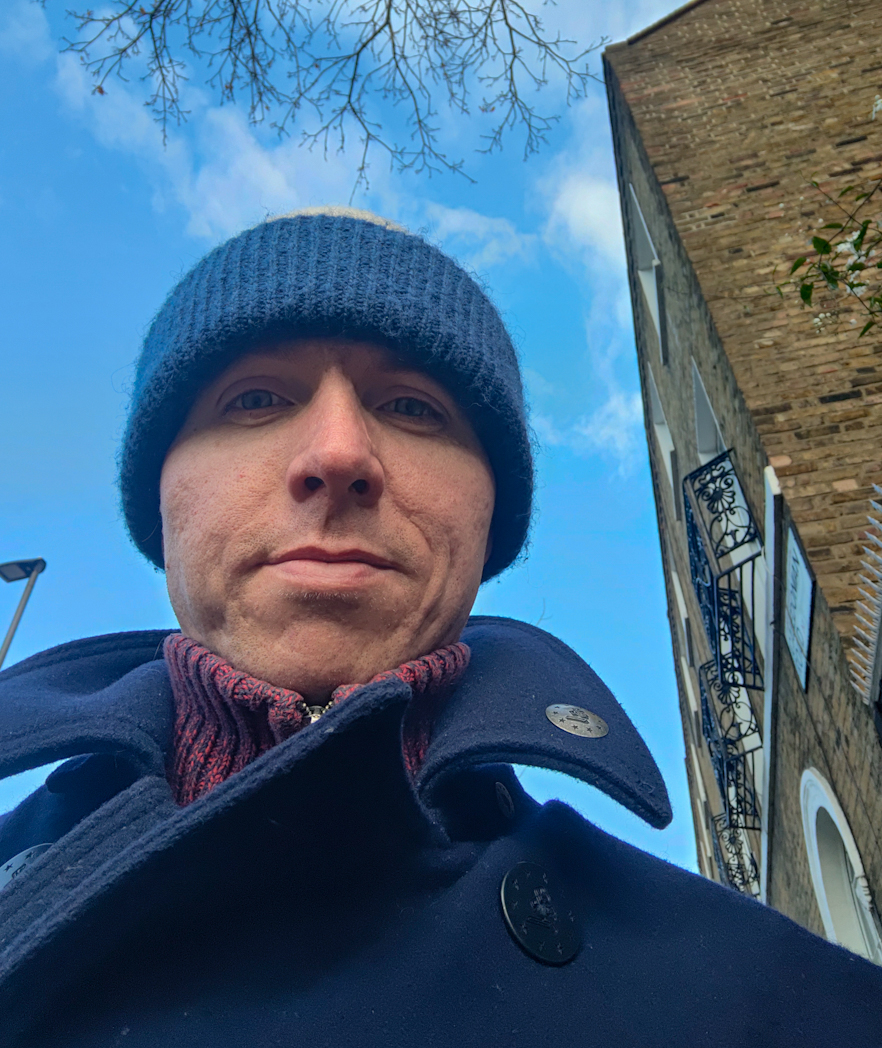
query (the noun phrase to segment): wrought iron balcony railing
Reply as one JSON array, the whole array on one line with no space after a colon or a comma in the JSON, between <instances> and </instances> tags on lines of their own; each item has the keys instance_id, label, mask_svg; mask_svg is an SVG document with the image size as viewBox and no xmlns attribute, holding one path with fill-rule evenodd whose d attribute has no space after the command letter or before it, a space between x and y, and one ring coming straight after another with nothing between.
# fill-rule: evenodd
<instances>
[{"instance_id":1,"label":"wrought iron balcony railing","mask_svg":"<svg viewBox=\"0 0 882 1048\"><path fill-rule=\"evenodd\" d=\"M758 867L743 830L726 826L718 815L712 819L712 843L715 861L723 882L729 886L745 894L756 897L760 894L759 874Z\"/></svg>"},{"instance_id":2,"label":"wrought iron balcony railing","mask_svg":"<svg viewBox=\"0 0 882 1048\"><path fill-rule=\"evenodd\" d=\"M713 655L719 681L727 687L763 688L763 681L755 631L755 588L757 559L762 551L762 543L729 454L725 452L686 476L683 481L685 518L691 575L709 644Z\"/></svg>"},{"instance_id":3,"label":"wrought iron balcony railing","mask_svg":"<svg viewBox=\"0 0 882 1048\"><path fill-rule=\"evenodd\" d=\"M715 712L716 720L722 738L732 745L743 743L745 749L752 749L760 742L758 722L747 690L740 686L720 683L716 663L712 660L700 666L698 670L699 685L702 698Z\"/></svg>"},{"instance_id":4,"label":"wrought iron balcony railing","mask_svg":"<svg viewBox=\"0 0 882 1048\"><path fill-rule=\"evenodd\" d=\"M748 700L742 689L721 688L715 676L715 664L709 661L700 668L699 675L703 734L709 749L711 763L723 804L723 813L718 817L726 828L760 830L761 816L754 779L753 755L761 746L757 724Z\"/></svg>"}]
</instances>

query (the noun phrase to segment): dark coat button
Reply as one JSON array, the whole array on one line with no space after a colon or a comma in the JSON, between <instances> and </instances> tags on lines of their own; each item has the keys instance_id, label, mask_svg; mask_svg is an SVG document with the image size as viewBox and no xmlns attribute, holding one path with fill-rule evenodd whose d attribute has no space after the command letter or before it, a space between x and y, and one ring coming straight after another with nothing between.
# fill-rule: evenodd
<instances>
[{"instance_id":1,"label":"dark coat button","mask_svg":"<svg viewBox=\"0 0 882 1048\"><path fill-rule=\"evenodd\" d=\"M509 790L502 782L497 781L495 784L495 791L498 807L505 818L510 820L514 818L515 812L515 807L513 799Z\"/></svg>"},{"instance_id":2,"label":"dark coat button","mask_svg":"<svg viewBox=\"0 0 882 1048\"><path fill-rule=\"evenodd\" d=\"M573 959L579 950L580 939L574 913L570 908L559 885L553 884L544 868L532 862L520 862L504 876L501 886L502 911L507 928L520 947L529 955L540 962L551 965L564 965Z\"/></svg>"}]
</instances>

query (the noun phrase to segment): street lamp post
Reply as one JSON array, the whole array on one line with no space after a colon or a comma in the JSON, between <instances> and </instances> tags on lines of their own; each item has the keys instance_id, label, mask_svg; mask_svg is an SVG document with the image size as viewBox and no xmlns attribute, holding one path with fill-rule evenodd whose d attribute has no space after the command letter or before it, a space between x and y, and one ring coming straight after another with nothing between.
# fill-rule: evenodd
<instances>
[{"instance_id":1,"label":"street lamp post","mask_svg":"<svg viewBox=\"0 0 882 1048\"><path fill-rule=\"evenodd\" d=\"M2 666L38 576L46 568L46 562L41 558L33 560L25 560L9 562L0 565L0 577L7 582L12 582L27 579L26 586L12 619L10 626L0 649L0 668Z\"/></svg>"}]
</instances>

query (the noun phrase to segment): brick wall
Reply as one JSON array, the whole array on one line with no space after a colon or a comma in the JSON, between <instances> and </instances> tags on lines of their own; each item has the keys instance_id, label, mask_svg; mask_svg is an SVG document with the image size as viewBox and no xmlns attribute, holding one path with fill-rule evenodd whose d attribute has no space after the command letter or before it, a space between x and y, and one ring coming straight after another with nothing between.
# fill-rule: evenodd
<instances>
[{"instance_id":1,"label":"brick wall","mask_svg":"<svg viewBox=\"0 0 882 1048\"><path fill-rule=\"evenodd\" d=\"M872 482L882 482L882 342L876 337L855 338L855 312L825 323L819 332L794 296L782 303L773 290L794 259L804 253L815 228L834 218L834 211L805 180L815 177L831 193L857 181L882 177L882 117L870 120L875 95L882 94L882 25L875 0L789 3L778 0L706 0L633 43L609 48L607 55L697 277L741 391L781 482L812 564L847 646L853 631L863 532Z\"/></svg>"},{"instance_id":2,"label":"brick wall","mask_svg":"<svg viewBox=\"0 0 882 1048\"><path fill-rule=\"evenodd\" d=\"M780 0L702 0L637 38L606 50L605 63L626 232L630 242L635 234L627 197L632 183L664 271L668 363L662 364L657 337L631 264L629 268L644 394L651 368L683 474L698 466L690 371L694 359L760 528L763 521L763 469L773 464L785 496L784 527L794 522L817 580L808 689L803 693L784 642L780 640L775 696L776 728L770 811L769 901L815 932L822 932L804 845L798 786L803 769L812 766L829 780L845 810L877 902L882 903L882 754L869 712L847 680L870 485L882 482L882 342L873 336L858 340L854 314L845 313L818 326L793 296L783 300L773 291L818 226L832 219L831 209L805 180L815 177L831 192L861 179L882 178L882 114L870 121L874 97L882 92L882 21L877 4L866 0L789 4ZM690 728L681 670L682 641L670 574L679 573L697 637L702 633L689 580L688 555L676 503L651 425L647 424L687 749ZM702 756L701 771L709 797L715 785Z\"/></svg>"}]
</instances>

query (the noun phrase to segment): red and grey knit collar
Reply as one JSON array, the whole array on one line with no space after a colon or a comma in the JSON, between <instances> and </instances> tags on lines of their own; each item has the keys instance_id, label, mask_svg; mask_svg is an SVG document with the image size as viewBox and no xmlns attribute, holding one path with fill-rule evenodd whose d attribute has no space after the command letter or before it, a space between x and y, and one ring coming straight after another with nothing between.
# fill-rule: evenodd
<instances>
[{"instance_id":1,"label":"red and grey knit collar","mask_svg":"<svg viewBox=\"0 0 882 1048\"><path fill-rule=\"evenodd\" d=\"M279 743L300 731L314 719L309 706L299 693L279 688L234 669L230 664L179 632L166 637L163 650L171 681L175 710L175 725L167 775L178 805L190 803ZM412 698L405 717L403 736L403 762L412 776L416 775L423 762L437 712L468 666L470 651L464 643L455 643L375 676L370 683L396 678L411 686ZM364 685L352 684L336 688L327 706L339 704Z\"/></svg>"}]
</instances>

